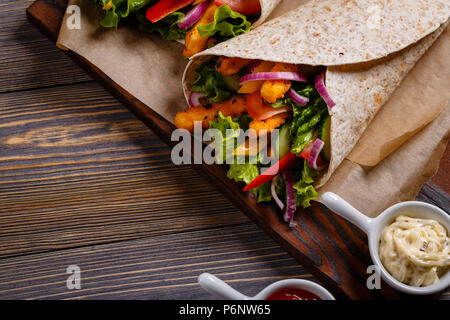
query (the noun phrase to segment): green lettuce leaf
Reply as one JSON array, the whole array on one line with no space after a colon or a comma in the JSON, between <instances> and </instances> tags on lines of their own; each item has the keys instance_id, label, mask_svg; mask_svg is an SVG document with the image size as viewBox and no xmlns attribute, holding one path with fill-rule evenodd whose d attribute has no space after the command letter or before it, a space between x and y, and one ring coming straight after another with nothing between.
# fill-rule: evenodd
<instances>
[{"instance_id":1,"label":"green lettuce leaf","mask_svg":"<svg viewBox=\"0 0 450 320\"><path fill-rule=\"evenodd\" d=\"M99 23L104 27L110 27L117 28L121 19L129 17L132 14L137 12L148 5L154 2L154 0L111 0L111 6L112 5L110 9L105 10L105 16ZM103 8L106 5L110 2L110 0L90 0L91 3L97 4Z\"/></svg>"},{"instance_id":2,"label":"green lettuce leaf","mask_svg":"<svg viewBox=\"0 0 450 320\"><path fill-rule=\"evenodd\" d=\"M215 12L214 17L214 21L208 24L196 27L199 33L202 37L210 37L214 36L218 43L238 36L249 31L251 26L251 22L247 21L247 17L237 12L231 10L231 8L227 5L221 5Z\"/></svg>"},{"instance_id":3,"label":"green lettuce leaf","mask_svg":"<svg viewBox=\"0 0 450 320\"><path fill-rule=\"evenodd\" d=\"M191 91L199 92L203 93L206 97L208 103L217 103L229 99L234 93L228 86L225 82L223 78L222 74L215 69L215 64L218 59L210 59L208 62L204 63L201 67L196 70L198 77L191 87Z\"/></svg>"},{"instance_id":4,"label":"green lettuce leaf","mask_svg":"<svg viewBox=\"0 0 450 320\"><path fill-rule=\"evenodd\" d=\"M228 156L231 156L236 147L236 140L239 136L240 132L240 128L239 123L235 122L230 116L226 117L219 111L218 117L218 121L210 121L210 129L216 129L220 131L221 135L221 140L215 140L212 142L214 147L216 151L216 160L218 164L222 164L226 162L228 153L232 154ZM227 130L229 131L227 136Z\"/></svg>"},{"instance_id":5,"label":"green lettuce leaf","mask_svg":"<svg viewBox=\"0 0 450 320\"><path fill-rule=\"evenodd\" d=\"M310 206L310 201L316 199L318 195L316 190L313 185L315 179L319 174L319 172L310 168L305 159L304 163L301 177L298 181L294 183L294 190L296 191L295 196L296 204L305 208Z\"/></svg>"},{"instance_id":6,"label":"green lettuce leaf","mask_svg":"<svg viewBox=\"0 0 450 320\"><path fill-rule=\"evenodd\" d=\"M227 176L229 179L233 179L238 182L243 182L246 184L250 183L250 182L260 175L260 171L257 165L248 163L243 164L230 164L230 168L228 172L227 171ZM270 181L260 186L251 190L251 192L255 194L258 202L264 202L271 201L272 197L270 189Z\"/></svg>"},{"instance_id":7,"label":"green lettuce leaf","mask_svg":"<svg viewBox=\"0 0 450 320\"><path fill-rule=\"evenodd\" d=\"M229 116L225 117L220 111L216 121L210 121L210 129L217 129L221 134L221 139L222 145L215 145L214 148L220 152L216 154L216 161L220 164L225 163L226 159L226 155L227 147L231 154L230 157L234 157L231 162L230 167L227 173L227 177L238 182L250 183L254 179L259 176L260 170L257 164L252 164L248 162L241 164L236 161L237 157L233 156L233 152L237 146L237 138L241 132L240 129L244 131L248 129L248 125L253 119L248 115L243 115L233 119ZM257 197L257 201L270 201L272 198L270 190L270 182L251 190ZM212 144L221 143L218 141L213 141ZM227 130L231 130L231 134L229 133L227 137Z\"/></svg>"},{"instance_id":8,"label":"green lettuce leaf","mask_svg":"<svg viewBox=\"0 0 450 320\"><path fill-rule=\"evenodd\" d=\"M319 97L320 98L315 99L313 103L308 104L306 108L304 108L300 111L295 112L295 106L294 109L293 118L291 126L291 132L293 141L291 150L293 153L300 154L304 148L309 142L312 138L321 121L328 115L327 111L328 111L326 104L323 99Z\"/></svg>"},{"instance_id":9,"label":"green lettuce leaf","mask_svg":"<svg viewBox=\"0 0 450 320\"><path fill-rule=\"evenodd\" d=\"M174 40L183 39L186 35L187 31L179 29L177 24L185 18L185 14L177 11L172 13L163 19L155 23L151 23L145 16L145 12L138 12L137 17L140 23L138 28L143 31L149 32L151 33L157 31L165 40Z\"/></svg>"}]
</instances>

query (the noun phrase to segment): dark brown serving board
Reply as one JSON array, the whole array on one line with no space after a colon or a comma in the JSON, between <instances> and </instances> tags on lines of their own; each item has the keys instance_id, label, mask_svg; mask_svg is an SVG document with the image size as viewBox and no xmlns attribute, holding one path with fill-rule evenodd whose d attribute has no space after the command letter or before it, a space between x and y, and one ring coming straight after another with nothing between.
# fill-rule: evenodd
<instances>
[{"instance_id":1,"label":"dark brown serving board","mask_svg":"<svg viewBox=\"0 0 450 320\"><path fill-rule=\"evenodd\" d=\"M297 212L296 217L299 226L292 230L282 220L281 214L272 204L258 204L250 193L242 192L242 185L233 182L226 178L226 169L220 166L195 165L194 167L205 176L240 209L261 228L275 240L300 263L304 266L331 291L337 297L343 297L355 299L374 299L379 298L396 299L405 297L383 283L381 290L369 290L366 285L368 275L366 271L367 267L372 264L366 242L367 238L360 230L333 213L319 203L314 203L311 208ZM169 145L173 145L171 134L174 126L120 87L109 78L99 69L74 52L68 51L67 55L71 58L101 84L164 141ZM43 33L55 43L67 3L63 0L37 0L27 10L28 19ZM437 180L448 181L448 174L446 169ZM443 203L448 203L448 193L442 193ZM422 199L432 199L434 195L421 194ZM433 194L433 184L427 188ZM448 148L445 157L448 158Z\"/></svg>"}]
</instances>

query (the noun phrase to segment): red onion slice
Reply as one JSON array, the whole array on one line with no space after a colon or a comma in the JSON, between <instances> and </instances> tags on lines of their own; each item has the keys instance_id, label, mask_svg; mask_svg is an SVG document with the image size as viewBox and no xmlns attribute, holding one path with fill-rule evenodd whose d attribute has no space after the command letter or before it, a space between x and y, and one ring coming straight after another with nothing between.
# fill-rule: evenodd
<instances>
[{"instance_id":1,"label":"red onion slice","mask_svg":"<svg viewBox=\"0 0 450 320\"><path fill-rule=\"evenodd\" d=\"M320 166L317 165L317 161L321 151L323 148L325 143L321 140L322 139L317 138L314 143L308 158L308 164L312 169L317 170L322 170L325 166L326 165Z\"/></svg>"},{"instance_id":2,"label":"red onion slice","mask_svg":"<svg viewBox=\"0 0 450 320\"><path fill-rule=\"evenodd\" d=\"M200 92L191 92L189 96L188 102L190 107L194 107L199 105L201 104L200 99L200 98L204 97L204 94Z\"/></svg>"},{"instance_id":3,"label":"red onion slice","mask_svg":"<svg viewBox=\"0 0 450 320\"><path fill-rule=\"evenodd\" d=\"M283 219L285 220L284 221L288 222L290 227L294 227L298 224L294 221L294 216L296 209L295 197L293 185L294 184L292 175L290 171L286 170L283 174L286 186L286 199L287 197L286 210Z\"/></svg>"},{"instance_id":4,"label":"red onion slice","mask_svg":"<svg viewBox=\"0 0 450 320\"><path fill-rule=\"evenodd\" d=\"M278 196L275 191L275 181L278 176L277 176L272 179L271 188L271 193L273 198L277 204L280 208L282 211L284 208L284 204L278 197Z\"/></svg>"},{"instance_id":5,"label":"red onion slice","mask_svg":"<svg viewBox=\"0 0 450 320\"><path fill-rule=\"evenodd\" d=\"M204 1L195 6L185 15L184 19L180 21L177 25L182 30L186 30L193 26L193 25L199 21L205 12L208 6L208 1Z\"/></svg>"},{"instance_id":6,"label":"red onion slice","mask_svg":"<svg viewBox=\"0 0 450 320\"><path fill-rule=\"evenodd\" d=\"M304 106L309 102L309 98L302 96L295 91L294 89L290 88L287 94L292 100L293 101L302 106Z\"/></svg>"},{"instance_id":7,"label":"red onion slice","mask_svg":"<svg viewBox=\"0 0 450 320\"><path fill-rule=\"evenodd\" d=\"M325 70L315 77L315 86L319 93L326 103L330 108L334 107L336 105L329 95L326 89L324 81L325 74Z\"/></svg>"},{"instance_id":8,"label":"red onion slice","mask_svg":"<svg viewBox=\"0 0 450 320\"><path fill-rule=\"evenodd\" d=\"M250 63L250 64L247 68L248 73L253 73L255 70L262 62L261 60L257 60Z\"/></svg>"},{"instance_id":9,"label":"red onion slice","mask_svg":"<svg viewBox=\"0 0 450 320\"><path fill-rule=\"evenodd\" d=\"M263 80L289 80L294 81L307 82L307 81L306 77L299 73L295 72L262 72L258 73L254 73L245 75L246 76L241 77L240 81L240 85L241 85L246 82L250 81Z\"/></svg>"}]
</instances>

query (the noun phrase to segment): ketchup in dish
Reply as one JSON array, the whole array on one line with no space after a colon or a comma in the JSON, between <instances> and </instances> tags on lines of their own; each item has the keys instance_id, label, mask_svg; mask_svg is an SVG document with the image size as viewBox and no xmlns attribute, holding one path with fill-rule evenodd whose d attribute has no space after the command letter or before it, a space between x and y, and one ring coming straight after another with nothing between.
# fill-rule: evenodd
<instances>
[{"instance_id":1,"label":"ketchup in dish","mask_svg":"<svg viewBox=\"0 0 450 320\"><path fill-rule=\"evenodd\" d=\"M274 292L265 299L266 300L321 300L321 298L314 294L308 291L302 289L294 288L284 288Z\"/></svg>"}]
</instances>

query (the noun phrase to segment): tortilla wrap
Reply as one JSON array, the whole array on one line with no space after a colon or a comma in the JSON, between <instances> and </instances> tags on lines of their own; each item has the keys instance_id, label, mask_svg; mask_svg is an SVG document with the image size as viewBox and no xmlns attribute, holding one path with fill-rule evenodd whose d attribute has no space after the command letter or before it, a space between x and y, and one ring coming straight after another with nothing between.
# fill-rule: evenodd
<instances>
[{"instance_id":1,"label":"tortilla wrap","mask_svg":"<svg viewBox=\"0 0 450 320\"><path fill-rule=\"evenodd\" d=\"M336 104L329 112L331 116L331 157L329 167L317 183L317 187L322 186L348 155L380 108L385 103L407 74L447 26L450 13L450 3L445 0L400 0L392 1L312 0L306 4L266 23L246 34L216 46L192 57L183 75L183 87L186 98L189 94L189 86L196 78L195 70L205 61L212 56L227 56L304 65L326 66L326 84L329 94Z\"/></svg>"},{"instance_id":2,"label":"tortilla wrap","mask_svg":"<svg viewBox=\"0 0 450 320\"><path fill-rule=\"evenodd\" d=\"M264 23L271 15L275 9L283 0L259 0L261 7L261 13L258 19L252 24L251 29L253 29ZM296 7L294 3L287 5L287 10ZM178 39L176 41L184 45L185 43L185 39Z\"/></svg>"},{"instance_id":3,"label":"tortilla wrap","mask_svg":"<svg viewBox=\"0 0 450 320\"><path fill-rule=\"evenodd\" d=\"M264 23L273 11L278 5L283 0L259 0L259 1L261 5L261 12L260 16L257 21L256 21L252 24L252 28L255 28Z\"/></svg>"}]
</instances>

